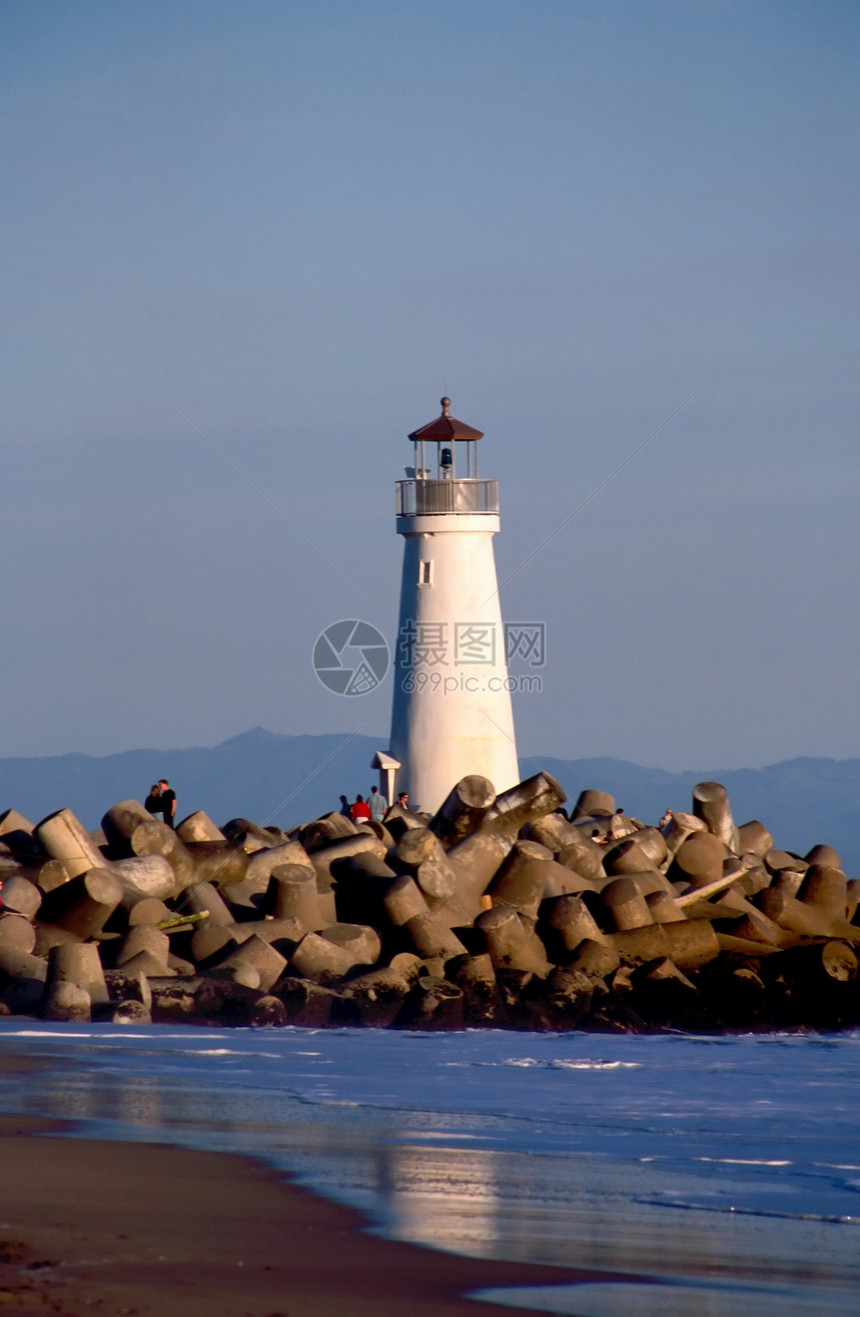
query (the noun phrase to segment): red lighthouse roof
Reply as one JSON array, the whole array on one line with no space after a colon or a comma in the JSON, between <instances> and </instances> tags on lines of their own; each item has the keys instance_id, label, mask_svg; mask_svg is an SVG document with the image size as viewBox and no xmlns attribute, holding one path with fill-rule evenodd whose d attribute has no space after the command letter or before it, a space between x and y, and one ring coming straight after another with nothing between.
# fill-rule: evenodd
<instances>
[{"instance_id":1,"label":"red lighthouse roof","mask_svg":"<svg viewBox=\"0 0 860 1317\"><path fill-rule=\"evenodd\" d=\"M428 424L409 434L408 438L413 441L449 442L454 441L475 441L483 437L483 433L450 416L450 399L444 396L441 400L442 412L440 416Z\"/></svg>"}]
</instances>

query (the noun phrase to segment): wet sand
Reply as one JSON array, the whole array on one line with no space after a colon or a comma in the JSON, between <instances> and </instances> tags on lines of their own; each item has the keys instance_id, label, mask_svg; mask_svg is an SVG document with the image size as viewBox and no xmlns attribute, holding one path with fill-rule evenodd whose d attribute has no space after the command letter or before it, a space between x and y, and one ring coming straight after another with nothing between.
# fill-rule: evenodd
<instances>
[{"instance_id":1,"label":"wet sand","mask_svg":"<svg viewBox=\"0 0 860 1317\"><path fill-rule=\"evenodd\" d=\"M516 1309L463 1298L467 1291L489 1287L569 1283L606 1278L603 1273L465 1258L366 1235L361 1213L317 1197L248 1158L218 1153L192 1152L159 1145L44 1137L65 1127L55 1122L12 1116L0 1118L0 1314L52 1313L67 1317L91 1313L129 1317L319 1317L511 1317Z\"/></svg>"}]
</instances>

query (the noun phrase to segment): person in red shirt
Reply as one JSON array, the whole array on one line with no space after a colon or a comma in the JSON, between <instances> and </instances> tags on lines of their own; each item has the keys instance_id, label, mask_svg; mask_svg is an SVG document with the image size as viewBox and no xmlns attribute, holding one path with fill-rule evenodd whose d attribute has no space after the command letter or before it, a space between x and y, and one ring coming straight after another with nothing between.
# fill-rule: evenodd
<instances>
[{"instance_id":1,"label":"person in red shirt","mask_svg":"<svg viewBox=\"0 0 860 1317\"><path fill-rule=\"evenodd\" d=\"M352 820L355 822L370 820L371 814L369 806L364 800L363 796L359 794L356 799L350 810Z\"/></svg>"}]
</instances>

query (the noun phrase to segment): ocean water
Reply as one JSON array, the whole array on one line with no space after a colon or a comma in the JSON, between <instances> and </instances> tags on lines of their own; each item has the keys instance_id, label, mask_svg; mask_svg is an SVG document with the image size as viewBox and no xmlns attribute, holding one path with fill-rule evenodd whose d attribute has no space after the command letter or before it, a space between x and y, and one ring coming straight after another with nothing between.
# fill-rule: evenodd
<instances>
[{"instance_id":1,"label":"ocean water","mask_svg":"<svg viewBox=\"0 0 860 1317\"><path fill-rule=\"evenodd\" d=\"M257 1155L320 1194L364 1209L377 1233L467 1255L606 1269L616 1275L606 1284L574 1284L492 1294L497 1301L581 1317L704 1314L708 1317L798 1317L860 1313L860 1033L834 1036L654 1037L490 1031L437 1034L380 1031L60 1025L0 1021L1 1052L40 1056L42 1068L5 1077L0 1109L70 1119L81 1136L164 1142Z\"/></svg>"}]
</instances>

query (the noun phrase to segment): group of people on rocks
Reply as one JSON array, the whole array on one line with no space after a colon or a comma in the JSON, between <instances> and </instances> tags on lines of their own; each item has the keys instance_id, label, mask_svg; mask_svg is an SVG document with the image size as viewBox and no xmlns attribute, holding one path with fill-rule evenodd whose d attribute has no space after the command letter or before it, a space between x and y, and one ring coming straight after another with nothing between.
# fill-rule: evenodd
<instances>
[{"instance_id":1,"label":"group of people on rocks","mask_svg":"<svg viewBox=\"0 0 860 1317\"><path fill-rule=\"evenodd\" d=\"M389 808L388 800L382 795L377 786L373 785L367 798L359 793L351 805L346 795L340 795L341 806L340 813L349 818L354 822L371 821L381 823ZM409 809L409 799L407 791L398 794L397 804L404 809Z\"/></svg>"},{"instance_id":2,"label":"group of people on rocks","mask_svg":"<svg viewBox=\"0 0 860 1317\"><path fill-rule=\"evenodd\" d=\"M165 823L172 828L175 826L176 798L175 793L170 787L167 779L160 779L157 783L153 784L145 801L145 809L152 815L161 815Z\"/></svg>"}]
</instances>

